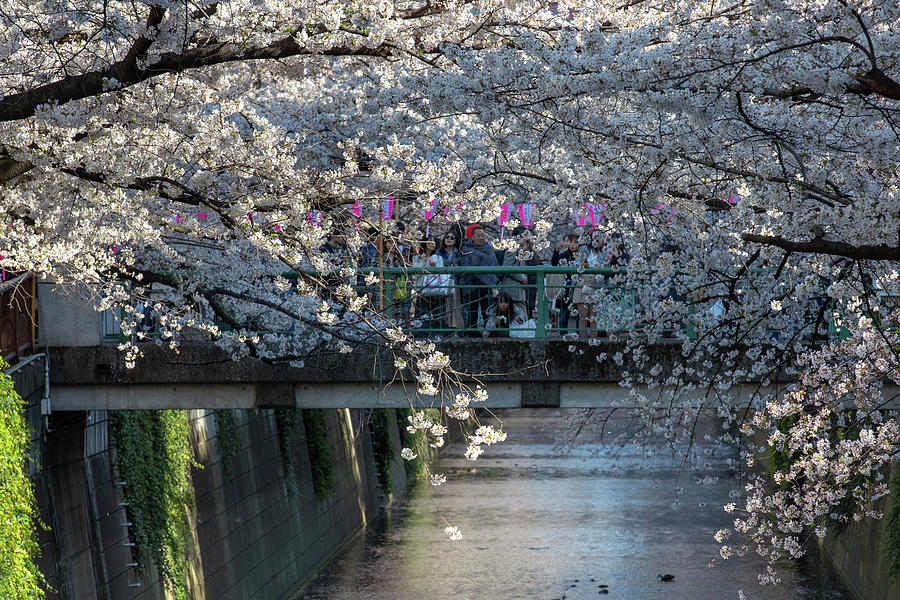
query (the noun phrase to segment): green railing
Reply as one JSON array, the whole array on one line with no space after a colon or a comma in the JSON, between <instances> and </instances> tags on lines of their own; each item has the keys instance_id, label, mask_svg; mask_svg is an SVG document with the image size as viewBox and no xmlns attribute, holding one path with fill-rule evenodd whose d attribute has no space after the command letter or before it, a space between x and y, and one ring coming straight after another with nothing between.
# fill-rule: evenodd
<instances>
[{"instance_id":1,"label":"green railing","mask_svg":"<svg viewBox=\"0 0 900 600\"><path fill-rule=\"evenodd\" d=\"M323 275L309 270L306 275L319 276L333 289L342 284L348 284L370 297L371 304L419 335L436 336L452 335L543 338L551 334L575 334L581 337L595 337L606 333L632 331L639 325L635 323L635 290L614 281L626 273L624 268L587 268L537 265L528 266L438 267L373 267L357 269L354 277L346 278L335 273ZM504 293L511 297L512 305L505 319L497 319L497 301ZM377 283L366 285L362 283L367 274L377 275ZM481 276L496 275L497 283L484 283ZM289 277L299 277L298 273L285 273ZM513 280L525 277L530 283Z\"/></svg>"},{"instance_id":2,"label":"green railing","mask_svg":"<svg viewBox=\"0 0 900 600\"><path fill-rule=\"evenodd\" d=\"M538 265L530 266L439 267L377 267L355 268L351 276L342 275L337 271L322 274L309 269L304 275L317 277L333 291L344 283L369 296L373 307L398 321L415 335L436 337L489 335L503 337L545 338L552 335L574 334L581 338L600 337L609 333L644 332L652 325L639 321L636 288L621 283L628 268L607 267L597 268ZM490 308L501 293L513 294L515 300L524 295L524 323L505 323L511 326L489 327L479 309L478 320L466 319L467 302L480 289L488 296L486 303ZM699 326L692 317L693 304L701 298L683 298L689 305L689 314L677 323L671 323L656 331L666 337L682 333L696 339ZM102 317L102 334L104 342L117 343L125 339L118 327L119 316L108 310ZM148 315L139 327L144 337L154 338L160 334L154 321ZM841 340L848 335L830 316L827 320L829 338ZM497 275L496 285L467 281L471 277L486 274ZM577 304L592 305L580 324ZM511 282L506 276L530 278L531 283ZM363 280L368 273L376 275L376 282L367 286ZM282 276L295 280L302 275L296 272L285 272ZM193 340L206 334L187 332L184 337ZM570 313L567 319L562 316L568 306ZM224 323L220 323L221 329L229 329ZM430 279L439 276L444 276L444 280ZM437 286L446 289L436 293ZM589 301L595 295L596 302Z\"/></svg>"}]
</instances>

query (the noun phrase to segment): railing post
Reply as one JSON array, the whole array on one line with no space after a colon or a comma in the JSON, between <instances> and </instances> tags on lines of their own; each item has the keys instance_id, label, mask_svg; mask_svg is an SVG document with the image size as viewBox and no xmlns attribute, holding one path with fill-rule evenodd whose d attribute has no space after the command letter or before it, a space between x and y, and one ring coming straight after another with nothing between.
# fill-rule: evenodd
<instances>
[{"instance_id":1,"label":"railing post","mask_svg":"<svg viewBox=\"0 0 900 600\"><path fill-rule=\"evenodd\" d=\"M545 295L545 271L538 271L536 279L536 313L535 321L536 323L535 338L545 338L547 333L546 326L549 312L547 309L547 303Z\"/></svg>"}]
</instances>

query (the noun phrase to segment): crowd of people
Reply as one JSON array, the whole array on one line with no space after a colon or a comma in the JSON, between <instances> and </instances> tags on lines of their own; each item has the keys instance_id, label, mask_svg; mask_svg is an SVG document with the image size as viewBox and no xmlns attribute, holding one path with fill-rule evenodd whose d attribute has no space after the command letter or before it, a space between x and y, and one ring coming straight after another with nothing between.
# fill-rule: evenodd
<instances>
[{"instance_id":1,"label":"crowd of people","mask_svg":"<svg viewBox=\"0 0 900 600\"><path fill-rule=\"evenodd\" d=\"M395 320L412 328L422 337L535 337L539 306L547 306L544 320L552 332L576 334L584 338L603 335L604 325L594 310L590 295L597 288L610 286L609 276L583 273L551 273L544 275L543 288L547 303L538 303L538 275L525 269L520 274L505 268L503 273L491 272L490 267L532 267L545 264L521 226L512 232L520 240L518 250L496 250L483 225L453 223L442 236L435 238L427 236L414 244L402 243L403 236L379 236L364 247L356 262L361 267L388 268L382 283L365 288L375 305ZM624 266L628 259L620 244L596 230L582 236L566 233L553 250L549 265L594 268ZM321 249L326 252L341 252L340 237L330 237ZM418 269L461 267L459 272L430 273ZM360 276L358 283L362 287L364 278Z\"/></svg>"}]
</instances>

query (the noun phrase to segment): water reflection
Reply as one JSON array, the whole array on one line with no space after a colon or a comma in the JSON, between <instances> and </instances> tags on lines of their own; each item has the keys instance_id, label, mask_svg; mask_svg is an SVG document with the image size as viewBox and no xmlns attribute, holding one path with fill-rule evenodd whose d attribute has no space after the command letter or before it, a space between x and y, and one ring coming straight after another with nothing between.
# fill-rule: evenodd
<instances>
[{"instance_id":1,"label":"water reflection","mask_svg":"<svg viewBox=\"0 0 900 600\"><path fill-rule=\"evenodd\" d=\"M564 456L555 452L547 419L563 421L556 411L516 410L501 414L510 440L489 449L475 464L464 460L460 444L445 449L436 472L447 473L449 483L439 488L419 487L404 501L389 509L385 518L351 543L295 597L304 600L522 599L582 599L613 598L659 600L735 599L740 588L751 598L771 600L837 600L851 597L837 590L837 584L814 563L784 568L782 586L761 588L755 581L762 563L748 559L729 561L711 570L706 566L719 550L711 534L731 521L721 509L734 483L721 462L718 483L700 488L677 480L670 463L645 460L635 447L626 447L616 463L596 454L597 447L587 444ZM463 540L451 543L441 531L447 520L461 528ZM672 506L675 485L687 485L678 508ZM674 574L674 580L668 583L658 580L659 574Z\"/></svg>"}]
</instances>

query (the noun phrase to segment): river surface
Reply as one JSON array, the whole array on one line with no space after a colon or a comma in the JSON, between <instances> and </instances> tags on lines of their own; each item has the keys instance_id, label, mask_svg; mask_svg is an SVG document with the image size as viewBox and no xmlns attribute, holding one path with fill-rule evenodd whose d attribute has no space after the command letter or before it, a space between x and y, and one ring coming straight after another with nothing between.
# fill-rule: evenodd
<instances>
[{"instance_id":1,"label":"river surface","mask_svg":"<svg viewBox=\"0 0 900 600\"><path fill-rule=\"evenodd\" d=\"M298 600L419 600L520 599L735 600L740 589L752 600L852 600L825 568L810 561L781 567L782 585L761 587L756 580L764 564L752 558L730 560L710 569L707 564L719 554L713 535L717 529L728 526L732 518L721 510L734 486L722 461L717 484L694 486L689 475L673 473L671 461L645 459L637 448L627 445L614 461L590 443L563 454L554 449L555 430L564 423L559 410L515 410L499 413L509 440L490 448L473 464L462 457L464 446L458 443L445 448L434 471L446 473L449 482L437 488L421 485L388 509L385 516L345 546L294 598ZM464 538L452 543L442 531L447 521L459 527ZM672 508L676 486L684 486L679 508ZM673 582L660 582L658 574L673 574Z\"/></svg>"}]
</instances>

